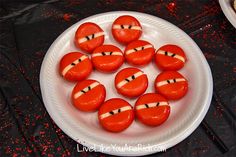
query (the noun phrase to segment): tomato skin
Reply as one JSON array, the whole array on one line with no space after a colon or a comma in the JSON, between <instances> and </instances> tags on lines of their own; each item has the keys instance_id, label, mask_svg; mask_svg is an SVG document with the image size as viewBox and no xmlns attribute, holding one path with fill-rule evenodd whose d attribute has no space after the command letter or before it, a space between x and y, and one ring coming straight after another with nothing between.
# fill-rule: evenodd
<instances>
[{"instance_id":1,"label":"tomato skin","mask_svg":"<svg viewBox=\"0 0 236 157\"><path fill-rule=\"evenodd\" d=\"M176 58L175 58L168 56L163 55L156 53L155 56L155 62L158 68L165 71L173 71L181 69L185 64L185 63L187 60L186 56L183 50L183 49L176 45L167 44L159 48L156 52L159 52L157 51L161 50L173 53L178 55L182 57L186 61L184 62L182 61Z\"/></svg>"},{"instance_id":2,"label":"tomato skin","mask_svg":"<svg viewBox=\"0 0 236 157\"><path fill-rule=\"evenodd\" d=\"M188 82L186 78L178 72L176 71L165 71L161 73L156 77L155 84L155 88L157 92L161 94L169 100L177 100L181 98L186 95L186 94L188 90ZM174 84L168 84L158 87L157 84L158 82L169 79L173 79L176 78L183 78L187 81L172 83Z\"/></svg>"},{"instance_id":3,"label":"tomato skin","mask_svg":"<svg viewBox=\"0 0 236 157\"><path fill-rule=\"evenodd\" d=\"M65 68L76 60L85 55L79 52L70 52L63 56L61 60L60 61L59 67L60 75L62 75L66 80L71 81L80 81L86 79L91 73L93 69L92 63L91 62L89 58L88 58L84 60L80 63L79 63L72 68L63 76L62 72Z\"/></svg>"},{"instance_id":4,"label":"tomato skin","mask_svg":"<svg viewBox=\"0 0 236 157\"><path fill-rule=\"evenodd\" d=\"M135 41L134 41L128 44L126 48L125 47L125 57L128 63L132 65L135 65L140 66L145 65L151 62L153 57L155 53L155 49L152 47L153 48L149 48L142 50L140 50L140 51L129 54L126 53L129 50L139 47L147 45L152 45L148 42L143 40L137 40Z\"/></svg>"},{"instance_id":5,"label":"tomato skin","mask_svg":"<svg viewBox=\"0 0 236 157\"><path fill-rule=\"evenodd\" d=\"M118 17L113 23L112 28L112 34L115 40L123 44L127 44L140 38L141 34L142 34L142 30L136 30L120 29L113 29L113 26L116 25L132 25L141 27L141 25L138 20L134 17L127 15L126 15Z\"/></svg>"},{"instance_id":6,"label":"tomato skin","mask_svg":"<svg viewBox=\"0 0 236 157\"><path fill-rule=\"evenodd\" d=\"M102 72L109 73L116 71L119 67L123 64L124 60L123 52L117 47L113 45L104 45L97 47L93 52L93 54L104 52L119 52L123 55L121 56L102 56L92 57L92 62L95 68L100 71Z\"/></svg>"},{"instance_id":7,"label":"tomato skin","mask_svg":"<svg viewBox=\"0 0 236 157\"><path fill-rule=\"evenodd\" d=\"M118 109L122 107L129 106L132 108L132 106L126 101L122 99L118 98L113 98L108 100L102 104L99 110L98 115L99 122L104 129L111 132L120 132L128 128L132 123L134 119L134 113L133 109L125 111L122 112L108 117L103 119L102 120L101 115L107 112Z\"/></svg>"},{"instance_id":8,"label":"tomato skin","mask_svg":"<svg viewBox=\"0 0 236 157\"><path fill-rule=\"evenodd\" d=\"M74 88L71 95L71 99L74 106L78 109L82 111L90 112L95 111L99 108L104 101L106 96L106 91L104 85L100 84L86 93L85 93L79 97L75 99L74 96L76 93L82 90L93 83L99 81L91 80L83 80L85 81L78 82Z\"/></svg>"},{"instance_id":9,"label":"tomato skin","mask_svg":"<svg viewBox=\"0 0 236 157\"><path fill-rule=\"evenodd\" d=\"M91 22L88 22L81 24L78 28L75 34L74 41L76 47L81 49L81 50L85 51L89 53L93 53L91 52L97 47L103 44L104 42L104 35L93 39L85 42L81 43L78 42L79 39L92 34L100 32L105 32L96 24Z\"/></svg>"},{"instance_id":10,"label":"tomato skin","mask_svg":"<svg viewBox=\"0 0 236 157\"><path fill-rule=\"evenodd\" d=\"M127 68L123 69L117 73L115 79L114 83L117 91L118 93L130 98L133 98L138 96L144 93L146 90L148 86L148 79L146 74L144 74L135 79L130 82L129 82L120 88L119 89L117 85L122 81L136 73L140 71L139 69L130 67L131 68Z\"/></svg>"},{"instance_id":11,"label":"tomato skin","mask_svg":"<svg viewBox=\"0 0 236 157\"><path fill-rule=\"evenodd\" d=\"M141 110L137 110L137 106L144 104L152 103L164 101L168 103L166 99L167 98L165 98L159 94L153 93L148 93L143 95L136 101L135 106L135 115L138 119L141 122L146 125L151 126L156 126L160 125L165 122L168 118L170 114L170 106L168 105L155 107L142 109Z\"/></svg>"}]
</instances>

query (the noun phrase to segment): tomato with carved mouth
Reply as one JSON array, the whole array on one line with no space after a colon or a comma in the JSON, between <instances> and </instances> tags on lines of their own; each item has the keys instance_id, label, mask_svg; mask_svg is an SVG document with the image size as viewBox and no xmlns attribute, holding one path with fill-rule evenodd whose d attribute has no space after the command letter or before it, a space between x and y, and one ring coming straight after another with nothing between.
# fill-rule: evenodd
<instances>
[{"instance_id":1,"label":"tomato with carved mouth","mask_svg":"<svg viewBox=\"0 0 236 157\"><path fill-rule=\"evenodd\" d=\"M123 52L117 47L113 45L103 45L98 47L93 51L92 56L92 62L95 68L100 71L103 72L108 72L106 73L112 72L116 70L122 65L124 61Z\"/></svg>"},{"instance_id":2,"label":"tomato with carved mouth","mask_svg":"<svg viewBox=\"0 0 236 157\"><path fill-rule=\"evenodd\" d=\"M82 111L96 111L101 105L104 101L106 96L106 91L104 85L95 80L83 80L85 81L78 82L74 88L71 95L71 99L73 103L76 108Z\"/></svg>"},{"instance_id":3,"label":"tomato with carved mouth","mask_svg":"<svg viewBox=\"0 0 236 157\"><path fill-rule=\"evenodd\" d=\"M162 70L169 71L173 70L178 70L182 68L187 60L185 53L182 48L178 47L180 46L168 44L161 47L156 51L155 58L155 62L157 66L158 67Z\"/></svg>"},{"instance_id":4,"label":"tomato with carved mouth","mask_svg":"<svg viewBox=\"0 0 236 157\"><path fill-rule=\"evenodd\" d=\"M93 69L92 64L88 56L83 54L79 52L71 52L63 56L60 62L59 67L60 74L67 80L72 81L80 81L86 79L91 73Z\"/></svg>"},{"instance_id":5,"label":"tomato with carved mouth","mask_svg":"<svg viewBox=\"0 0 236 157\"><path fill-rule=\"evenodd\" d=\"M155 49L154 49L153 45L146 41L142 40L137 40L128 44L124 52L125 53L125 57L128 63L133 65L140 66L145 65L151 62L155 53Z\"/></svg>"},{"instance_id":6,"label":"tomato with carved mouth","mask_svg":"<svg viewBox=\"0 0 236 157\"><path fill-rule=\"evenodd\" d=\"M168 118L170 113L170 107L168 102L166 98L165 98L159 94L153 93L148 93L143 95L136 101L135 106L135 114L140 122L141 122L146 125L152 126L156 126L160 125L165 122Z\"/></svg>"},{"instance_id":7,"label":"tomato with carved mouth","mask_svg":"<svg viewBox=\"0 0 236 157\"><path fill-rule=\"evenodd\" d=\"M127 97L134 98L132 97L136 97L144 93L146 90L148 86L148 79L146 74L142 71L136 68L125 68L116 74L115 81L115 87L118 92L119 93Z\"/></svg>"},{"instance_id":8,"label":"tomato with carved mouth","mask_svg":"<svg viewBox=\"0 0 236 157\"><path fill-rule=\"evenodd\" d=\"M76 47L79 48L84 51L89 52L87 53L92 53L92 52L96 47L101 46L104 42L104 31L96 24L91 22L88 22L81 24L78 28L75 34L74 42Z\"/></svg>"},{"instance_id":9,"label":"tomato with carved mouth","mask_svg":"<svg viewBox=\"0 0 236 157\"><path fill-rule=\"evenodd\" d=\"M135 17L127 15L124 15L119 17L113 22L112 27L112 34L115 39L116 40L121 43L126 44L127 44L133 41L138 40L142 33L142 29L141 25L137 19Z\"/></svg>"},{"instance_id":10,"label":"tomato with carved mouth","mask_svg":"<svg viewBox=\"0 0 236 157\"><path fill-rule=\"evenodd\" d=\"M178 72L176 71L165 71L161 73L156 77L155 84L155 88L157 92L158 93L162 94L165 97L170 100L177 100L181 98L186 95L186 94L188 90L188 82L186 78Z\"/></svg>"},{"instance_id":11,"label":"tomato with carved mouth","mask_svg":"<svg viewBox=\"0 0 236 157\"><path fill-rule=\"evenodd\" d=\"M98 117L99 121L103 128L109 131L114 132L120 132L128 128L132 123L134 119L134 113L133 108L129 103L122 99L118 98L114 98L107 100L100 108L98 113Z\"/></svg>"}]
</instances>

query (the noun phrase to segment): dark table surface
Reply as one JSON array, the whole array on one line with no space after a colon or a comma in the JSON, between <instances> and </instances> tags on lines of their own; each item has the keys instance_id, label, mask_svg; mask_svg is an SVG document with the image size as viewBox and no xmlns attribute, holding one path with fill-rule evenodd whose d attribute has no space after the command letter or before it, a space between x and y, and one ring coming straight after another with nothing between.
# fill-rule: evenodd
<instances>
[{"instance_id":1,"label":"dark table surface","mask_svg":"<svg viewBox=\"0 0 236 157\"><path fill-rule=\"evenodd\" d=\"M12 1L2 0L0 10L0 122L0 156L109 156L105 154L93 152L86 152L78 153L76 143L70 138L62 132L49 116L44 106L40 92L39 79L40 66L48 48L57 37L66 29L78 21L92 15L104 12L119 10L129 10L147 13L167 20L181 28L196 42L203 52L212 70L214 82L214 94L210 108L204 120L215 132L230 150L225 153L218 147L214 141L214 137L210 136L206 133L204 125L200 125L190 136L180 143L163 153L157 153L150 156L205 156L209 157L216 156L236 156L236 131L235 127L236 107L236 30L228 21L221 10L217 0L143 0L137 1L101 0L94 1L90 0L69 0L59 1L55 0L47 1Z\"/></svg>"}]
</instances>

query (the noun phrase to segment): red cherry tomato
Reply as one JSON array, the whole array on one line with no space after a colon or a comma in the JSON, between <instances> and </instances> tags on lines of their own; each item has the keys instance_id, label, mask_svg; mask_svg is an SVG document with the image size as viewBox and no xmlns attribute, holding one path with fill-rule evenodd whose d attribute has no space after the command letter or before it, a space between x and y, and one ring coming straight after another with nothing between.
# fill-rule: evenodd
<instances>
[{"instance_id":1,"label":"red cherry tomato","mask_svg":"<svg viewBox=\"0 0 236 157\"><path fill-rule=\"evenodd\" d=\"M153 46L149 42L141 40L136 40L138 41L134 41L129 44L128 45L125 50L125 57L128 63L132 64L133 65L144 65L150 63L155 53L155 50Z\"/></svg>"},{"instance_id":2,"label":"red cherry tomato","mask_svg":"<svg viewBox=\"0 0 236 157\"><path fill-rule=\"evenodd\" d=\"M139 22L136 18L133 17L128 15L118 17L113 23L112 28L112 33L114 38L119 42L125 44L129 43L135 40L139 39L142 33L142 28Z\"/></svg>"},{"instance_id":3,"label":"red cherry tomato","mask_svg":"<svg viewBox=\"0 0 236 157\"><path fill-rule=\"evenodd\" d=\"M151 126L157 126L163 123L168 119L170 112L170 108L169 104L165 98L159 94L152 93L148 93L143 95L136 101L135 108L135 115L137 116L138 120L142 122L144 124Z\"/></svg>"},{"instance_id":4,"label":"red cherry tomato","mask_svg":"<svg viewBox=\"0 0 236 157\"><path fill-rule=\"evenodd\" d=\"M144 93L146 90L148 86L148 79L146 75L140 70L136 68L126 68L117 73L117 74L115 78L115 86L117 91L121 94L128 97L135 97L140 95Z\"/></svg>"},{"instance_id":5,"label":"red cherry tomato","mask_svg":"<svg viewBox=\"0 0 236 157\"><path fill-rule=\"evenodd\" d=\"M134 112L132 107L129 103L122 99L118 98L114 98L106 101L100 108L98 113L98 117L99 121L103 128L104 128L109 131L114 132L119 132L124 130L129 127L132 123L134 119Z\"/></svg>"},{"instance_id":6,"label":"red cherry tomato","mask_svg":"<svg viewBox=\"0 0 236 157\"><path fill-rule=\"evenodd\" d=\"M167 99L172 100L176 100L181 98L187 93L188 89L188 82L186 78L176 71L167 71L160 73L157 77L155 81L155 87L156 91L166 97Z\"/></svg>"},{"instance_id":7,"label":"red cherry tomato","mask_svg":"<svg viewBox=\"0 0 236 157\"><path fill-rule=\"evenodd\" d=\"M104 32L97 24L89 22L87 22L80 25L75 34L75 41L74 39L75 46L89 53L93 53L91 52L97 47L103 44L104 40Z\"/></svg>"},{"instance_id":8,"label":"red cherry tomato","mask_svg":"<svg viewBox=\"0 0 236 157\"><path fill-rule=\"evenodd\" d=\"M89 76L92 71L92 64L90 60L87 55L85 55L79 52L72 52L63 56L63 57L60 62L60 68L59 66L60 73L66 80L73 81L80 81L85 79Z\"/></svg>"},{"instance_id":9,"label":"red cherry tomato","mask_svg":"<svg viewBox=\"0 0 236 157\"><path fill-rule=\"evenodd\" d=\"M168 71L174 70L178 70L182 68L187 60L184 51L179 46L175 45L164 45L156 51L155 60L156 64L160 69Z\"/></svg>"},{"instance_id":10,"label":"red cherry tomato","mask_svg":"<svg viewBox=\"0 0 236 157\"><path fill-rule=\"evenodd\" d=\"M92 62L95 68L100 71L105 72L112 72L116 70L123 64L124 60L123 54L121 50L117 47L112 45L103 45L98 47L97 47L92 54Z\"/></svg>"},{"instance_id":11,"label":"red cherry tomato","mask_svg":"<svg viewBox=\"0 0 236 157\"><path fill-rule=\"evenodd\" d=\"M106 96L106 91L104 86L97 81L93 80L83 80L85 81L78 82L74 88L72 92L71 98L74 105L77 109L84 111L93 111L97 110L104 101Z\"/></svg>"}]
</instances>

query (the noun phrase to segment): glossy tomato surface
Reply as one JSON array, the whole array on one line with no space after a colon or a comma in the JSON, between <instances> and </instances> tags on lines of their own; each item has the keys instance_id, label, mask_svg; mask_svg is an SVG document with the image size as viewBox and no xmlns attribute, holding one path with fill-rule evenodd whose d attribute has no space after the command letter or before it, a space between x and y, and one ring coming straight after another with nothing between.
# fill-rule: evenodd
<instances>
[{"instance_id":1,"label":"glossy tomato surface","mask_svg":"<svg viewBox=\"0 0 236 157\"><path fill-rule=\"evenodd\" d=\"M168 44L161 47L156 51L155 58L155 62L158 68L160 68L162 70L169 71L174 70L178 70L182 68L187 60L185 53L182 48L178 47L180 46Z\"/></svg>"},{"instance_id":2,"label":"glossy tomato surface","mask_svg":"<svg viewBox=\"0 0 236 157\"><path fill-rule=\"evenodd\" d=\"M109 131L114 132L119 132L124 130L129 127L132 123L134 119L134 112L132 107L129 103L122 99L118 98L114 98L106 101L100 108L98 113L98 117L99 121L103 128L104 128Z\"/></svg>"},{"instance_id":3,"label":"glossy tomato surface","mask_svg":"<svg viewBox=\"0 0 236 157\"><path fill-rule=\"evenodd\" d=\"M142 71L137 68L135 68L129 67L131 68L127 68L123 69L116 74L115 81L115 85L117 92L127 97L131 97L130 98L139 96L145 92L148 86L148 79L146 75ZM140 74L140 76L137 76L137 74Z\"/></svg>"},{"instance_id":4,"label":"glossy tomato surface","mask_svg":"<svg viewBox=\"0 0 236 157\"><path fill-rule=\"evenodd\" d=\"M78 82L74 88L71 95L71 99L73 103L76 108L82 111L93 111L97 110L104 101L106 96L106 91L104 86L97 81L93 80L83 80L85 81Z\"/></svg>"},{"instance_id":5,"label":"glossy tomato surface","mask_svg":"<svg viewBox=\"0 0 236 157\"><path fill-rule=\"evenodd\" d=\"M139 97L135 104L135 114L139 121L146 125L152 126L156 126L160 125L165 122L168 118L170 113L170 108L169 103L168 103L166 98L165 98L159 94L152 93L148 93Z\"/></svg>"},{"instance_id":6,"label":"glossy tomato surface","mask_svg":"<svg viewBox=\"0 0 236 157\"><path fill-rule=\"evenodd\" d=\"M117 47L113 45L103 45L98 47L93 51L92 56L92 62L95 68L100 71L105 72L112 72L116 70L122 65L124 61L123 52Z\"/></svg>"},{"instance_id":7,"label":"glossy tomato surface","mask_svg":"<svg viewBox=\"0 0 236 157\"><path fill-rule=\"evenodd\" d=\"M133 65L142 66L140 65L145 65L151 62L155 53L155 49L154 49L153 45L146 41L142 40L137 40L130 43L129 43L125 49L124 54L125 52L125 57L128 63Z\"/></svg>"},{"instance_id":8,"label":"glossy tomato surface","mask_svg":"<svg viewBox=\"0 0 236 157\"><path fill-rule=\"evenodd\" d=\"M178 72L176 71L165 71L161 73L157 76L157 77L155 81L155 87L157 92L161 94L165 97L170 100L177 100L181 98L186 95L186 94L188 90L188 82L186 78Z\"/></svg>"},{"instance_id":9,"label":"glossy tomato surface","mask_svg":"<svg viewBox=\"0 0 236 157\"><path fill-rule=\"evenodd\" d=\"M126 44L136 40L140 37L142 33L142 29L141 25L137 19L135 17L127 15L125 15L117 18L113 23L112 28L112 32L114 39L121 43ZM121 28L114 28L115 25L119 27ZM135 28L140 28L140 30L136 29L134 29ZM133 29L131 28L133 27Z\"/></svg>"},{"instance_id":10,"label":"glossy tomato surface","mask_svg":"<svg viewBox=\"0 0 236 157\"><path fill-rule=\"evenodd\" d=\"M97 47L103 44L104 40L104 35L102 35L100 34L105 32L97 25L97 24L89 22L88 22L81 24L78 28L75 34L75 37L74 42L76 47L80 48L80 49L89 53L93 53L91 52ZM83 42L80 42L80 40L83 40ZM100 36L95 36L98 35Z\"/></svg>"},{"instance_id":11,"label":"glossy tomato surface","mask_svg":"<svg viewBox=\"0 0 236 157\"><path fill-rule=\"evenodd\" d=\"M90 60L87 55L85 55L79 52L71 52L63 56L60 62L59 67L60 74L67 80L72 81L80 81L85 79L91 74L92 70L93 70L91 61Z\"/></svg>"}]
</instances>

